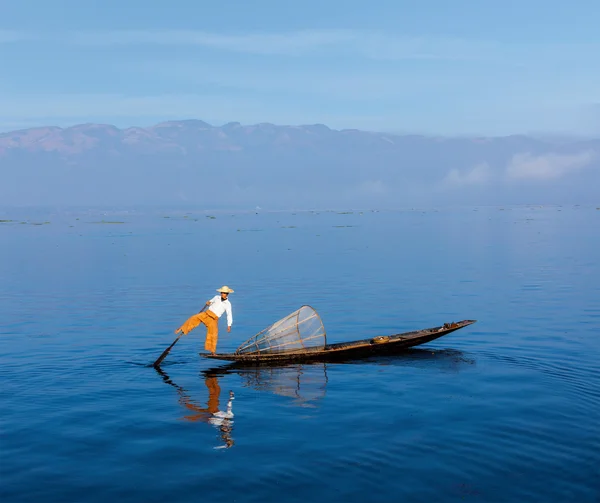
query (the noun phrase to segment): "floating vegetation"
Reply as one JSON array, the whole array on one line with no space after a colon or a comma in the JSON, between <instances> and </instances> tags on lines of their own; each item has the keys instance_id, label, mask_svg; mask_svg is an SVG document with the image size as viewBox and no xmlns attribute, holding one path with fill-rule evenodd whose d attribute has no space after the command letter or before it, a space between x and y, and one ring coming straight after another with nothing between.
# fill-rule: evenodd
<instances>
[{"instance_id":1,"label":"floating vegetation","mask_svg":"<svg viewBox=\"0 0 600 503\"><path fill-rule=\"evenodd\" d=\"M108 221L103 220L99 221L92 222L90 223L97 224L123 224L126 222L122 221Z\"/></svg>"},{"instance_id":2,"label":"floating vegetation","mask_svg":"<svg viewBox=\"0 0 600 503\"><path fill-rule=\"evenodd\" d=\"M207 215L206 218L212 219L216 219L216 217L212 215Z\"/></svg>"},{"instance_id":3,"label":"floating vegetation","mask_svg":"<svg viewBox=\"0 0 600 503\"><path fill-rule=\"evenodd\" d=\"M281 228L287 228L291 229L292 228L296 228L296 226L281 226Z\"/></svg>"},{"instance_id":4,"label":"floating vegetation","mask_svg":"<svg viewBox=\"0 0 600 503\"><path fill-rule=\"evenodd\" d=\"M351 211L348 211L344 212L337 212L337 214L351 214L355 213Z\"/></svg>"},{"instance_id":5,"label":"floating vegetation","mask_svg":"<svg viewBox=\"0 0 600 503\"><path fill-rule=\"evenodd\" d=\"M35 225L38 226L50 224L49 220L44 222L31 222L31 225ZM23 222L21 223L25 223L27 222Z\"/></svg>"},{"instance_id":6,"label":"floating vegetation","mask_svg":"<svg viewBox=\"0 0 600 503\"><path fill-rule=\"evenodd\" d=\"M237 229L237 232L259 232L263 230L264 229Z\"/></svg>"},{"instance_id":7,"label":"floating vegetation","mask_svg":"<svg viewBox=\"0 0 600 503\"><path fill-rule=\"evenodd\" d=\"M353 227L355 226L349 225L335 225L332 227L337 228L344 228Z\"/></svg>"},{"instance_id":8,"label":"floating vegetation","mask_svg":"<svg viewBox=\"0 0 600 503\"><path fill-rule=\"evenodd\" d=\"M15 221L8 219L7 219L2 219L1 218L0 223L10 223Z\"/></svg>"}]
</instances>

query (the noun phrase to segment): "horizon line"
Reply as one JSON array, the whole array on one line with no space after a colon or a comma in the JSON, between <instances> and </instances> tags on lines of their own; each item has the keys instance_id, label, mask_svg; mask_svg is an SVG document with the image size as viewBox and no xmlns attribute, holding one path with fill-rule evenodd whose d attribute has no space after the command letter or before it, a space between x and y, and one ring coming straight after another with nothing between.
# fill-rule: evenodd
<instances>
[{"instance_id":1,"label":"horizon line","mask_svg":"<svg viewBox=\"0 0 600 503\"><path fill-rule=\"evenodd\" d=\"M306 123L278 123L265 121L263 122L245 123L238 121L229 121L218 125L199 118L189 118L185 119L169 119L142 126L133 124L125 126L121 126L108 122L99 122L91 121L79 122L73 121L70 125L62 126L54 124L43 124L12 128L3 128L0 124L0 137L8 134L40 129L56 129L62 131L88 126L98 126L114 128L120 131L126 131L132 129L150 129L169 124L186 123L205 123L209 128L221 129L227 126L239 125L241 127L272 126L280 128L324 127L333 132L358 132L382 135L401 136L415 136L431 138L481 138L485 139L518 137L541 138L600 139L600 135L590 133L586 134L581 133L554 131L546 131L516 132L507 134L463 133L452 134L417 131L391 131L354 128L334 128L322 122Z\"/></svg>"}]
</instances>

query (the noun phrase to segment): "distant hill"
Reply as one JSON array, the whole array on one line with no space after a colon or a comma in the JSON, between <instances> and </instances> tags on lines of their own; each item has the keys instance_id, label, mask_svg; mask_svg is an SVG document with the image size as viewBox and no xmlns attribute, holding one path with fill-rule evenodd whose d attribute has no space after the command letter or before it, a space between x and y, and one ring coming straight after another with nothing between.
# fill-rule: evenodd
<instances>
[{"instance_id":1,"label":"distant hill","mask_svg":"<svg viewBox=\"0 0 600 503\"><path fill-rule=\"evenodd\" d=\"M324 125L280 126L266 123L245 126L235 122L216 127L199 120L164 122L148 128L136 127L122 129L104 124L83 124L67 128L45 127L0 133L0 205L147 205L191 205L209 207L342 207L401 207L418 205L475 204L560 204L600 202L600 139L542 139L519 135L489 138L448 138L378 133L355 130L333 130Z\"/></svg>"}]
</instances>

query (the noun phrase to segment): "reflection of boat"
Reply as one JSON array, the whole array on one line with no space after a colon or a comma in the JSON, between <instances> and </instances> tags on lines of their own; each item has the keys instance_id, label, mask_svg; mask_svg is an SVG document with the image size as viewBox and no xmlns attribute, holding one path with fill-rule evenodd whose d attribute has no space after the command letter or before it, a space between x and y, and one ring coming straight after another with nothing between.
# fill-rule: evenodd
<instances>
[{"instance_id":1,"label":"reflection of boat","mask_svg":"<svg viewBox=\"0 0 600 503\"><path fill-rule=\"evenodd\" d=\"M465 320L458 322L446 323L440 326L386 336L382 336L350 342L327 344L325 331L322 321L314 309L309 306L303 307L268 327L244 343L233 353L228 353L201 355L207 358L249 363L304 361L333 361L338 359L362 358L374 355L394 354L415 346L430 342L450 333L475 323L476 320Z\"/></svg>"},{"instance_id":2,"label":"reflection of boat","mask_svg":"<svg viewBox=\"0 0 600 503\"><path fill-rule=\"evenodd\" d=\"M214 376L218 375L235 374L239 375L243 386L260 391L266 391L281 396L292 398L297 406L314 407L318 401L325 397L326 386L328 381L326 363L306 365L276 366L272 365L247 367L233 363L222 367L217 367L201 372L206 376L210 375Z\"/></svg>"},{"instance_id":3,"label":"reflection of boat","mask_svg":"<svg viewBox=\"0 0 600 503\"><path fill-rule=\"evenodd\" d=\"M374 356L359 360L334 358L330 361L311 362L307 363L269 362L264 362L259 365L249 365L244 362L232 362L205 370L200 373L205 377L223 377L229 375L238 375L244 387L281 396L293 398L296 405L301 406L316 406L320 400L325 398L327 386L329 382L328 371L332 365L355 364L361 362L379 366L395 366L435 368L439 371L458 372L466 365L472 365L476 362L461 351L452 349L427 350L419 348L410 348L402 352L401 356L390 355Z\"/></svg>"}]
</instances>

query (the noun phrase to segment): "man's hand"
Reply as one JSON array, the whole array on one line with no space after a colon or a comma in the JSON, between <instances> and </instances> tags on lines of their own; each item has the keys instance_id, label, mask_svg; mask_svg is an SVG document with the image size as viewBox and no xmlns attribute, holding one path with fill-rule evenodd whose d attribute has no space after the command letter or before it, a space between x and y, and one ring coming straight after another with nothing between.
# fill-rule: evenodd
<instances>
[{"instance_id":1,"label":"man's hand","mask_svg":"<svg viewBox=\"0 0 600 503\"><path fill-rule=\"evenodd\" d=\"M227 328L227 332L231 332L231 326L228 326Z\"/></svg>"}]
</instances>

